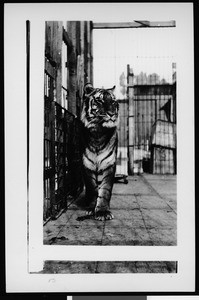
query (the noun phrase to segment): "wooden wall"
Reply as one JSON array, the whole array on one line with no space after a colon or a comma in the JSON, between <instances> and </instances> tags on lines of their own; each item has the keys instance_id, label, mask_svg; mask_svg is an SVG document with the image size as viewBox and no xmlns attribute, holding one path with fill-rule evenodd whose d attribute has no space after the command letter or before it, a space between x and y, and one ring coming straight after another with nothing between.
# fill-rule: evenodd
<instances>
[{"instance_id":1,"label":"wooden wall","mask_svg":"<svg viewBox=\"0 0 199 300\"><path fill-rule=\"evenodd\" d=\"M45 223L49 218L55 218L59 213L61 209L66 207L69 197L75 198L83 187L80 164L81 160L80 154L78 118L79 120L81 109L81 102L84 84L88 81L92 83L92 22L75 21L65 22L49 21L45 23L45 54L44 87L44 101L45 105L44 118L44 219Z\"/></svg>"},{"instance_id":2,"label":"wooden wall","mask_svg":"<svg viewBox=\"0 0 199 300\"><path fill-rule=\"evenodd\" d=\"M61 64L62 41L63 27L62 22L58 22L48 21L50 22L46 22L45 39L45 56L48 61L49 61L50 65L54 67L56 70L56 95L55 95L57 103L61 104L61 68Z\"/></svg>"},{"instance_id":3,"label":"wooden wall","mask_svg":"<svg viewBox=\"0 0 199 300\"><path fill-rule=\"evenodd\" d=\"M86 21L67 21L67 32L72 44L72 46L68 53L68 91L69 111L75 115L80 116L81 106L81 99L82 97L84 84L88 82L93 82L93 65L92 42L92 22Z\"/></svg>"},{"instance_id":4,"label":"wooden wall","mask_svg":"<svg viewBox=\"0 0 199 300\"><path fill-rule=\"evenodd\" d=\"M175 103L174 105L174 100L172 94L172 87L171 83L166 85L153 85L155 86L147 85L134 85L134 105L135 127L135 137L134 141L136 145L140 145L145 150L147 145L147 139L149 143L152 127L156 120L160 120L174 122L175 116L174 109ZM170 109L169 120L166 114L163 108L165 104L170 105Z\"/></svg>"},{"instance_id":5,"label":"wooden wall","mask_svg":"<svg viewBox=\"0 0 199 300\"><path fill-rule=\"evenodd\" d=\"M80 116L81 106L81 99L83 92L83 87L86 82L93 82L93 72L92 27L92 21L69 21L64 23L60 21L46 21L45 40L45 56L50 63L56 70L56 93L55 97L57 102L62 106L68 109L69 112L78 117ZM62 93L63 85L63 67L65 67L65 71L67 74L67 106L63 104ZM67 58L64 64L62 60L63 43L65 43L67 48Z\"/></svg>"},{"instance_id":6,"label":"wooden wall","mask_svg":"<svg viewBox=\"0 0 199 300\"><path fill-rule=\"evenodd\" d=\"M143 160L147 162L151 154L150 151L150 144L152 132L152 128L156 121L160 120L171 123L176 123L176 82L169 84L166 83L162 84L134 84L133 79L133 74L128 66L127 72L128 86L129 112L129 127L128 144L129 172L130 174L146 172L143 167ZM163 137L166 139L167 133L166 128ZM170 168L172 173L175 168Z\"/></svg>"}]
</instances>

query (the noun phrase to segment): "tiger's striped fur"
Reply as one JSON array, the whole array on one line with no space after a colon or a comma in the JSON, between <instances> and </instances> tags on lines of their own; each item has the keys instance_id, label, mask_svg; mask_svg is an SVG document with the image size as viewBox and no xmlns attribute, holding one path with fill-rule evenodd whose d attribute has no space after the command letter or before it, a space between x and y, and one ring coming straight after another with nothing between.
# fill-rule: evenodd
<instances>
[{"instance_id":1,"label":"tiger's striped fur","mask_svg":"<svg viewBox=\"0 0 199 300\"><path fill-rule=\"evenodd\" d=\"M99 89L93 88L91 84L86 84L84 89L83 102L83 107L81 117L81 121L83 125L83 130L82 134L83 146L82 156L84 180L86 188L86 201L88 205L88 213L99 220L105 220L112 219L113 215L110 211L110 202L114 180L116 167L117 146L118 142L117 131L119 106L113 93L115 86L111 89Z\"/></svg>"}]
</instances>

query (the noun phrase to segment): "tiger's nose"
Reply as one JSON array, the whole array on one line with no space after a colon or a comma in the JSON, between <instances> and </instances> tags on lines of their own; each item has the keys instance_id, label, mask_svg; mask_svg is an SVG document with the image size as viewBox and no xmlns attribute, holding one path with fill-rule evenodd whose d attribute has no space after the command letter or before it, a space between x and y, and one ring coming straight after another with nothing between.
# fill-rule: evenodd
<instances>
[{"instance_id":1,"label":"tiger's nose","mask_svg":"<svg viewBox=\"0 0 199 300\"><path fill-rule=\"evenodd\" d=\"M108 115L111 117L115 115L115 113L113 112L108 111L107 114Z\"/></svg>"}]
</instances>

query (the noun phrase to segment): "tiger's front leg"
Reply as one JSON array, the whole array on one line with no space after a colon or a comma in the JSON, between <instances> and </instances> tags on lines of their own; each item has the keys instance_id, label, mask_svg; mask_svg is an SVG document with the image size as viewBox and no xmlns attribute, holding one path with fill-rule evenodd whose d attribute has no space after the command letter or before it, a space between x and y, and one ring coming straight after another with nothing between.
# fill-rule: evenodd
<instances>
[{"instance_id":1,"label":"tiger's front leg","mask_svg":"<svg viewBox=\"0 0 199 300\"><path fill-rule=\"evenodd\" d=\"M88 169L85 169L83 175L84 173L84 179L86 190L85 200L85 204L87 207L87 214L92 216L94 215L97 198L98 192L97 180L96 176L94 172Z\"/></svg>"},{"instance_id":2,"label":"tiger's front leg","mask_svg":"<svg viewBox=\"0 0 199 300\"><path fill-rule=\"evenodd\" d=\"M102 176L102 180L99 186L98 190L98 194L97 201L95 209L95 219L100 221L109 220L113 219L114 217L110 210L110 201L112 193L112 190L114 182L115 170L115 165L114 165L105 170Z\"/></svg>"}]
</instances>

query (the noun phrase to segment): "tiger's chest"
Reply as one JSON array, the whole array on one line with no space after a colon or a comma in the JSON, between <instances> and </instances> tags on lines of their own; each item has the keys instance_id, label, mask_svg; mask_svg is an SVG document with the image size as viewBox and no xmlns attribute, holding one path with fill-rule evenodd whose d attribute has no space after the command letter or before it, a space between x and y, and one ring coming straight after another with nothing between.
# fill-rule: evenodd
<instances>
[{"instance_id":1,"label":"tiger's chest","mask_svg":"<svg viewBox=\"0 0 199 300\"><path fill-rule=\"evenodd\" d=\"M108 166L113 165L116 163L116 157L117 137L115 132L108 142L107 141L102 142L102 140L98 143L95 139L95 144L93 141L88 144L84 151L82 158L84 167L88 169L96 172L99 173L103 172Z\"/></svg>"},{"instance_id":2,"label":"tiger's chest","mask_svg":"<svg viewBox=\"0 0 199 300\"><path fill-rule=\"evenodd\" d=\"M83 165L88 169L99 173L105 169L109 166L114 164L116 159L116 153L114 152L109 152L103 151L102 153L98 153L98 154L91 152L88 148L83 155Z\"/></svg>"}]
</instances>

